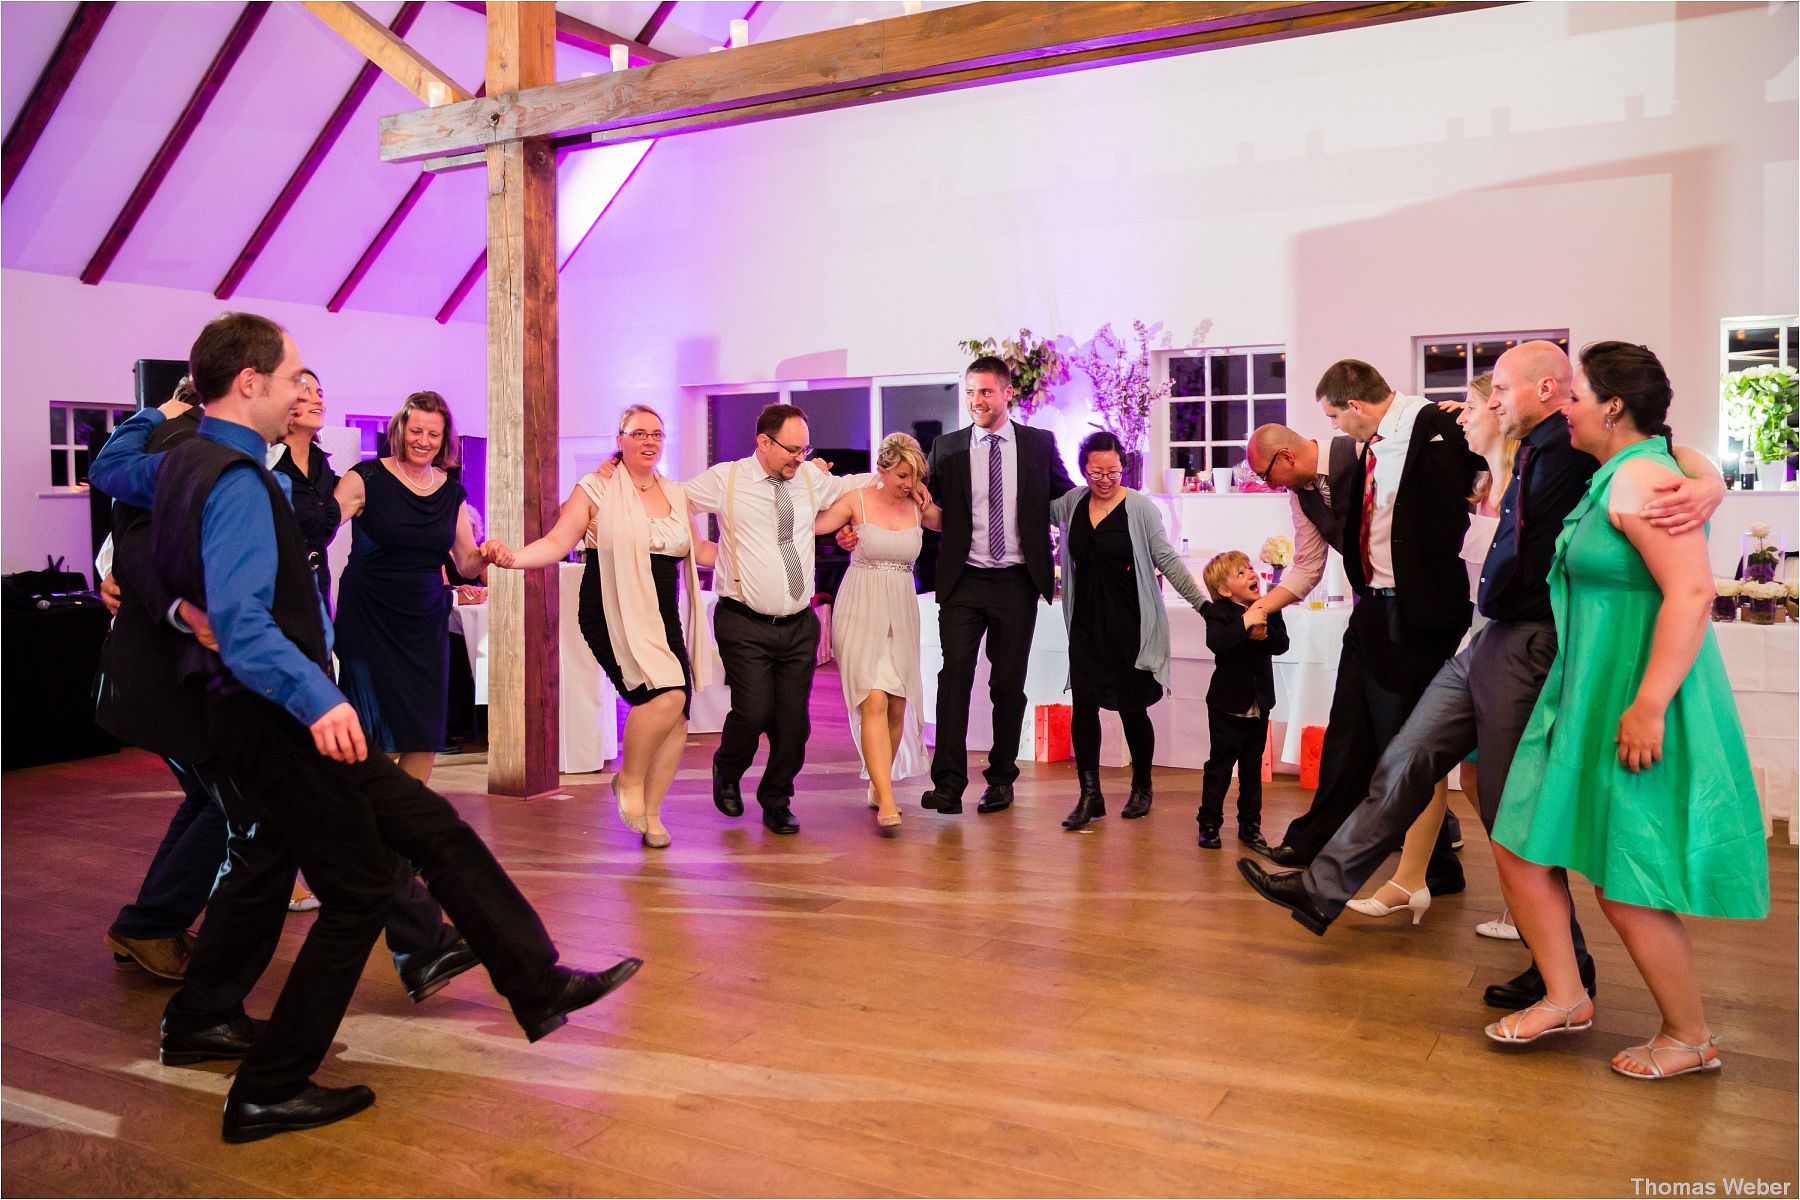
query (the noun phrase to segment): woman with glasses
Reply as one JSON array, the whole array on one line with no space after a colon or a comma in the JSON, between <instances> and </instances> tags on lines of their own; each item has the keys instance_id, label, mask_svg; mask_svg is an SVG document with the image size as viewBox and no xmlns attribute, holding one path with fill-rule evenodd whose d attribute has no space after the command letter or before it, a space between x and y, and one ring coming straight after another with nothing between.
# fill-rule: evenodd
<instances>
[{"instance_id":1,"label":"woman with glasses","mask_svg":"<svg viewBox=\"0 0 1800 1200\"><path fill-rule=\"evenodd\" d=\"M646 405L632 405L621 415L614 469L584 475L566 501L555 525L541 538L515 552L495 540L483 543L482 552L496 567L531 570L561 562L580 540L585 544L585 567L580 590L579 619L584 637L617 692L631 707L624 731L621 764L611 783L620 820L650 848L666 848L672 840L660 813L684 748L692 689L710 683L713 652L709 625L702 610L696 565L712 566L717 548L698 532L683 486L656 471L666 438L660 415ZM688 594L685 631L678 591L684 582Z\"/></svg>"},{"instance_id":2,"label":"woman with glasses","mask_svg":"<svg viewBox=\"0 0 1800 1200\"><path fill-rule=\"evenodd\" d=\"M460 444L447 402L433 390L411 394L387 427L389 456L356 464L340 479L335 495L343 518L354 521L351 553L340 587L335 625L341 687L371 735L412 777L428 782L436 754L445 744L449 679L448 617L452 602L444 583L443 564L448 553L461 573L472 577L485 566L465 511L466 491L450 473L460 466Z\"/></svg>"},{"instance_id":3,"label":"woman with glasses","mask_svg":"<svg viewBox=\"0 0 1800 1200\"><path fill-rule=\"evenodd\" d=\"M1141 494L1122 485L1122 447L1114 435L1101 430L1081 442L1077 461L1086 483L1052 502L1049 515L1061 530L1063 611L1069 635L1070 681L1073 698L1071 733L1080 789L1076 805L1062 826L1075 831L1106 814L1099 782L1100 708L1119 712L1132 761L1132 786L1122 816L1128 820L1148 814L1152 801L1151 772L1155 735L1147 710L1163 697L1169 679L1170 641L1158 570L1197 612L1207 602L1166 537L1158 508Z\"/></svg>"},{"instance_id":4,"label":"woman with glasses","mask_svg":"<svg viewBox=\"0 0 1800 1200\"><path fill-rule=\"evenodd\" d=\"M301 399L295 407L287 436L283 440L281 453L272 469L290 479L292 502L319 591L329 607L332 601L330 564L327 551L341 523L340 508L334 494L339 478L329 465L329 455L318 445L317 438L324 412L323 390L316 374L308 368L299 374L303 383Z\"/></svg>"}]
</instances>

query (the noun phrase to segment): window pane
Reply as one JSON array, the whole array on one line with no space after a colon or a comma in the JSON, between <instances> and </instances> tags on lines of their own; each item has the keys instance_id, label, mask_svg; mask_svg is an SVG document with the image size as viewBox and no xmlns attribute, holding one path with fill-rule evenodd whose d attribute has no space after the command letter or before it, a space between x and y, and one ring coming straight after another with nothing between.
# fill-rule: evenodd
<instances>
[{"instance_id":1,"label":"window pane","mask_svg":"<svg viewBox=\"0 0 1800 1200\"><path fill-rule=\"evenodd\" d=\"M1470 368L1471 376L1491 371L1501 354L1511 346L1511 342L1483 342L1474 345Z\"/></svg>"},{"instance_id":2,"label":"window pane","mask_svg":"<svg viewBox=\"0 0 1800 1200\"><path fill-rule=\"evenodd\" d=\"M1466 367L1466 349L1462 343L1435 343L1427 346L1423 356L1424 372L1422 386L1426 388L1461 388L1465 386L1468 378Z\"/></svg>"},{"instance_id":3,"label":"window pane","mask_svg":"<svg viewBox=\"0 0 1800 1200\"><path fill-rule=\"evenodd\" d=\"M1788 326L1786 333L1786 351L1784 363L1790 366L1800 365L1800 326Z\"/></svg>"},{"instance_id":4,"label":"window pane","mask_svg":"<svg viewBox=\"0 0 1800 1200\"><path fill-rule=\"evenodd\" d=\"M1286 400L1258 400L1253 402L1253 421L1255 426L1286 423Z\"/></svg>"},{"instance_id":5,"label":"window pane","mask_svg":"<svg viewBox=\"0 0 1800 1200\"><path fill-rule=\"evenodd\" d=\"M1209 358L1211 396L1246 395L1248 388L1248 356L1239 354L1221 354Z\"/></svg>"},{"instance_id":6,"label":"window pane","mask_svg":"<svg viewBox=\"0 0 1800 1200\"><path fill-rule=\"evenodd\" d=\"M59 406L53 406L49 409L50 425L50 442L54 445L66 445L68 441L67 432L68 410Z\"/></svg>"},{"instance_id":7,"label":"window pane","mask_svg":"<svg viewBox=\"0 0 1800 1200\"><path fill-rule=\"evenodd\" d=\"M1253 391L1262 395L1286 395L1286 367L1285 354L1259 354L1253 356Z\"/></svg>"},{"instance_id":8,"label":"window pane","mask_svg":"<svg viewBox=\"0 0 1800 1200\"><path fill-rule=\"evenodd\" d=\"M85 449L78 449L73 453L76 483L86 483L88 478L89 451Z\"/></svg>"},{"instance_id":9,"label":"window pane","mask_svg":"<svg viewBox=\"0 0 1800 1200\"><path fill-rule=\"evenodd\" d=\"M107 410L86 408L72 409L73 429L73 444L83 447L103 445L110 429Z\"/></svg>"},{"instance_id":10,"label":"window pane","mask_svg":"<svg viewBox=\"0 0 1800 1200\"><path fill-rule=\"evenodd\" d=\"M1776 362L1779 327L1742 327L1733 331L1729 343L1729 353L1733 356L1749 356L1771 363Z\"/></svg>"},{"instance_id":11,"label":"window pane","mask_svg":"<svg viewBox=\"0 0 1800 1200\"><path fill-rule=\"evenodd\" d=\"M870 389L866 386L855 387L825 388L794 392L791 400L806 413L809 443L817 448L818 456L833 463L834 470L860 473L872 469L869 406Z\"/></svg>"},{"instance_id":12,"label":"window pane","mask_svg":"<svg viewBox=\"0 0 1800 1200\"><path fill-rule=\"evenodd\" d=\"M1248 420L1248 404L1242 400L1215 400L1209 402L1212 437L1215 441L1247 439L1249 431Z\"/></svg>"},{"instance_id":13,"label":"window pane","mask_svg":"<svg viewBox=\"0 0 1800 1200\"><path fill-rule=\"evenodd\" d=\"M68 456L66 451L54 449L51 453L51 484L55 487L65 487L69 485Z\"/></svg>"},{"instance_id":14,"label":"window pane","mask_svg":"<svg viewBox=\"0 0 1800 1200\"><path fill-rule=\"evenodd\" d=\"M916 438L928 455L936 435L957 428L960 419L958 389L955 383L889 385L882 388L882 407L885 432L907 432Z\"/></svg>"},{"instance_id":15,"label":"window pane","mask_svg":"<svg viewBox=\"0 0 1800 1200\"><path fill-rule=\"evenodd\" d=\"M1234 467L1245 458L1246 449L1242 444L1235 446L1214 446L1212 450L1213 467Z\"/></svg>"},{"instance_id":16,"label":"window pane","mask_svg":"<svg viewBox=\"0 0 1800 1200\"><path fill-rule=\"evenodd\" d=\"M762 408L779 400L779 392L709 395L708 406L711 463L749 457L756 448L755 422Z\"/></svg>"},{"instance_id":17,"label":"window pane","mask_svg":"<svg viewBox=\"0 0 1800 1200\"><path fill-rule=\"evenodd\" d=\"M1169 361L1169 371L1173 397L1192 397L1205 395L1205 379L1206 359L1201 357L1188 358L1174 358Z\"/></svg>"},{"instance_id":18,"label":"window pane","mask_svg":"<svg viewBox=\"0 0 1800 1200\"><path fill-rule=\"evenodd\" d=\"M1206 467L1206 450L1200 447L1179 447L1170 450L1169 466L1173 468L1181 468L1190 473L1203 471Z\"/></svg>"},{"instance_id":19,"label":"window pane","mask_svg":"<svg viewBox=\"0 0 1800 1200\"><path fill-rule=\"evenodd\" d=\"M1169 441L1174 442L1193 442L1206 440L1204 415L1206 406L1204 402L1172 402L1169 406Z\"/></svg>"}]
</instances>

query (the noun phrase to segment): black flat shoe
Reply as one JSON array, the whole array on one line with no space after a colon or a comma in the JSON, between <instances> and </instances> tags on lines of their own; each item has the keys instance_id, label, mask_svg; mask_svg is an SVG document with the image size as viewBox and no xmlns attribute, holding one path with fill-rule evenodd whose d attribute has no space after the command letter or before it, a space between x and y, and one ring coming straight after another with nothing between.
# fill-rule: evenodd
<instances>
[{"instance_id":1,"label":"black flat shoe","mask_svg":"<svg viewBox=\"0 0 1800 1200\"><path fill-rule=\"evenodd\" d=\"M441 989L457 976L477 965L479 961L475 953L465 940L460 938L451 946L437 955L407 954L394 954L395 965L402 984L413 1003L420 1003Z\"/></svg>"},{"instance_id":2,"label":"black flat shoe","mask_svg":"<svg viewBox=\"0 0 1800 1200\"><path fill-rule=\"evenodd\" d=\"M162 1021L159 1044L159 1061L165 1066L186 1066L208 1061L243 1059L262 1035L267 1023L240 1013L232 1018L202 1028L186 1030L172 1026L167 1017Z\"/></svg>"},{"instance_id":3,"label":"black flat shoe","mask_svg":"<svg viewBox=\"0 0 1800 1200\"><path fill-rule=\"evenodd\" d=\"M1080 790L1076 805L1062 823L1064 830L1075 831L1106 815L1105 801L1099 787L1099 775L1097 770L1082 770L1077 772Z\"/></svg>"},{"instance_id":4,"label":"black flat shoe","mask_svg":"<svg viewBox=\"0 0 1800 1200\"><path fill-rule=\"evenodd\" d=\"M1127 801L1120 814L1122 819L1131 820L1146 816L1151 810L1153 798L1152 789L1148 786L1141 787L1133 786L1129 793Z\"/></svg>"},{"instance_id":5,"label":"black flat shoe","mask_svg":"<svg viewBox=\"0 0 1800 1200\"><path fill-rule=\"evenodd\" d=\"M1199 827L1198 840L1198 847L1205 849L1218 849L1222 846L1218 828L1203 825Z\"/></svg>"},{"instance_id":6,"label":"black flat shoe","mask_svg":"<svg viewBox=\"0 0 1800 1200\"><path fill-rule=\"evenodd\" d=\"M952 798L934 789L924 793L921 799L922 808L946 815L958 815L964 810L960 796Z\"/></svg>"},{"instance_id":7,"label":"black flat shoe","mask_svg":"<svg viewBox=\"0 0 1800 1200\"><path fill-rule=\"evenodd\" d=\"M991 785L985 789L977 806L977 812L984 814L1006 810L1014 803L1013 785L1006 785ZM956 810L960 812L960 801ZM944 811L941 807L938 811Z\"/></svg>"},{"instance_id":8,"label":"black flat shoe","mask_svg":"<svg viewBox=\"0 0 1800 1200\"><path fill-rule=\"evenodd\" d=\"M287 1132L316 1128L336 1122L368 1108L376 1098L371 1088L360 1085L329 1089L309 1083L303 1091L288 1100L265 1104L250 1103L228 1097L224 1109L222 1128L223 1139L231 1144L249 1142Z\"/></svg>"},{"instance_id":9,"label":"black flat shoe","mask_svg":"<svg viewBox=\"0 0 1800 1200\"><path fill-rule=\"evenodd\" d=\"M716 808L724 815L735 818L743 814L744 808L739 781L735 780L727 780L715 762L712 768L712 797Z\"/></svg>"},{"instance_id":10,"label":"black flat shoe","mask_svg":"<svg viewBox=\"0 0 1800 1200\"><path fill-rule=\"evenodd\" d=\"M577 971L558 966L550 968L552 979L549 996L542 1004L523 1009L514 1004L514 1015L530 1042L537 1042L566 1024L568 1014L598 1001L628 981L643 966L643 960L627 956L604 971L594 972Z\"/></svg>"},{"instance_id":11,"label":"black flat shoe","mask_svg":"<svg viewBox=\"0 0 1800 1200\"><path fill-rule=\"evenodd\" d=\"M790 808L784 807L776 809L764 809L761 822L773 833L781 835L791 835L799 832L800 827L794 819Z\"/></svg>"},{"instance_id":12,"label":"black flat shoe","mask_svg":"<svg viewBox=\"0 0 1800 1200\"><path fill-rule=\"evenodd\" d=\"M1505 983L1490 985L1484 992L1484 1002L1489 1006L1511 1010L1526 1008L1546 998L1547 988L1537 967L1534 962L1524 971ZM1579 968L1581 980L1591 999L1595 997L1597 988L1594 960L1589 956L1582 961Z\"/></svg>"},{"instance_id":13,"label":"black flat shoe","mask_svg":"<svg viewBox=\"0 0 1800 1200\"><path fill-rule=\"evenodd\" d=\"M1266 899L1289 910L1295 920L1317 936L1323 936L1331 921L1318 909L1304 889L1301 871L1270 874L1255 859L1241 858L1237 864L1239 871L1256 892Z\"/></svg>"}]
</instances>

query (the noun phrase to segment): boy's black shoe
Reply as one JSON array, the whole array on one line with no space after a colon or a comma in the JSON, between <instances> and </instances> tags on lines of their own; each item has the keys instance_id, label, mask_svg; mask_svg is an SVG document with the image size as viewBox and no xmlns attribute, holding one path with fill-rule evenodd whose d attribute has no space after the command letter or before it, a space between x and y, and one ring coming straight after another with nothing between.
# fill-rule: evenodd
<instances>
[{"instance_id":1,"label":"boy's black shoe","mask_svg":"<svg viewBox=\"0 0 1800 1200\"><path fill-rule=\"evenodd\" d=\"M1201 825L1199 829L1198 846L1205 849L1218 849L1222 846L1218 827L1211 825Z\"/></svg>"}]
</instances>

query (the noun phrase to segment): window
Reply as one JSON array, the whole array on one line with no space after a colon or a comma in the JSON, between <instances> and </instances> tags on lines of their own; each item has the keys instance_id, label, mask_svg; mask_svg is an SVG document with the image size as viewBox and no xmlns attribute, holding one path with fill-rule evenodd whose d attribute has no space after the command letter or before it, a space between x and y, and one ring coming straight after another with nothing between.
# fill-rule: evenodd
<instances>
[{"instance_id":1,"label":"window","mask_svg":"<svg viewBox=\"0 0 1800 1200\"><path fill-rule=\"evenodd\" d=\"M1230 347L1177 351L1166 360L1171 389L1166 411L1169 466L1196 473L1218 467L1233 467L1244 458L1249 432L1261 425L1286 421L1286 356L1283 346L1256 347Z\"/></svg>"},{"instance_id":2,"label":"window","mask_svg":"<svg viewBox=\"0 0 1800 1200\"><path fill-rule=\"evenodd\" d=\"M50 429L50 478L52 487L65 488L87 485L90 457L105 441L115 426L133 411L130 407L52 402L49 409Z\"/></svg>"},{"instance_id":3,"label":"window","mask_svg":"<svg viewBox=\"0 0 1800 1200\"><path fill-rule=\"evenodd\" d=\"M1764 366L1800 366L1800 317L1788 315L1729 318L1721 321L1721 375ZM1722 388L1720 434L1721 451L1728 472L1735 468L1745 448L1743 440L1730 434L1732 417L1726 410Z\"/></svg>"},{"instance_id":4,"label":"window","mask_svg":"<svg viewBox=\"0 0 1800 1200\"><path fill-rule=\"evenodd\" d=\"M358 430L360 438L359 461L366 461L383 456L386 452L386 433L392 417L375 415L353 415L344 417L345 426Z\"/></svg>"},{"instance_id":5,"label":"window","mask_svg":"<svg viewBox=\"0 0 1800 1200\"><path fill-rule=\"evenodd\" d=\"M1550 341L1568 350L1569 330L1563 329L1422 337L1414 337L1415 365L1414 385L1420 395L1429 400L1463 401L1470 383L1475 377L1491 371L1501 354L1522 342L1537 340Z\"/></svg>"}]
</instances>

